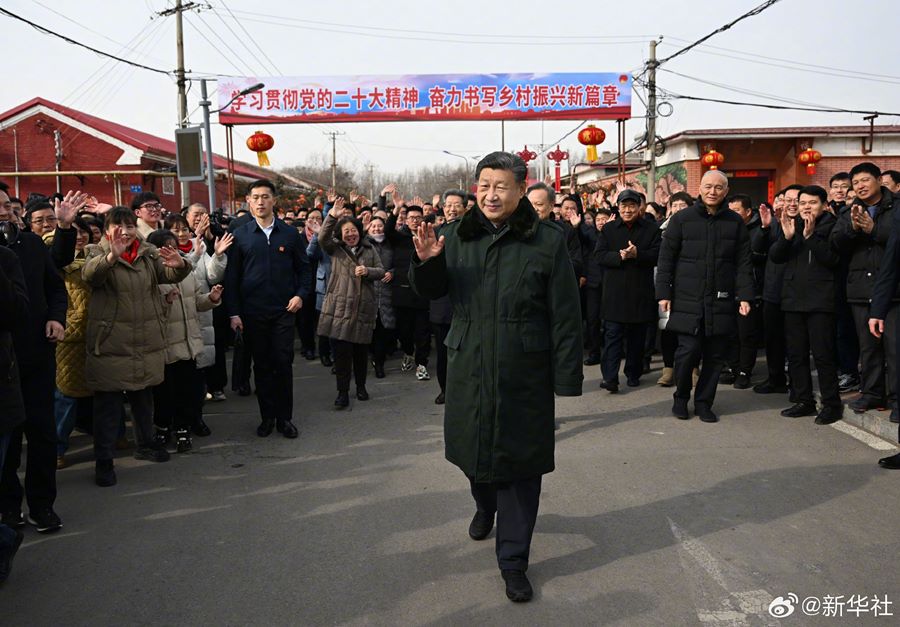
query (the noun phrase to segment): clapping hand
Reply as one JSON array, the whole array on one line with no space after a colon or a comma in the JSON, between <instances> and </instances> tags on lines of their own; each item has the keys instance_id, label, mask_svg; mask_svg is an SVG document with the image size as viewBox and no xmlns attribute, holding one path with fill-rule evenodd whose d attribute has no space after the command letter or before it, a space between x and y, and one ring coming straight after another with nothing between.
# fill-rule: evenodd
<instances>
[{"instance_id":1,"label":"clapping hand","mask_svg":"<svg viewBox=\"0 0 900 627\"><path fill-rule=\"evenodd\" d=\"M764 204L760 204L759 209L760 220L762 228L767 228L771 225L772 219L772 211Z\"/></svg>"},{"instance_id":2,"label":"clapping hand","mask_svg":"<svg viewBox=\"0 0 900 627\"><path fill-rule=\"evenodd\" d=\"M782 231L786 240L792 240L796 231L795 220L785 212L783 212L780 221Z\"/></svg>"},{"instance_id":3,"label":"clapping hand","mask_svg":"<svg viewBox=\"0 0 900 627\"><path fill-rule=\"evenodd\" d=\"M632 259L636 258L637 254L637 250L635 245L630 241L628 247L620 250L620 256L623 261L627 259Z\"/></svg>"},{"instance_id":4,"label":"clapping hand","mask_svg":"<svg viewBox=\"0 0 900 627\"><path fill-rule=\"evenodd\" d=\"M812 215L807 214L803 214L802 217L804 224L803 235L804 239L809 239L813 234L815 230L815 220Z\"/></svg>"},{"instance_id":5,"label":"clapping hand","mask_svg":"<svg viewBox=\"0 0 900 627\"><path fill-rule=\"evenodd\" d=\"M418 258L423 262L440 255L444 248L445 238L443 235L437 238L432 224L423 222L418 228L413 238L413 240Z\"/></svg>"},{"instance_id":6,"label":"clapping hand","mask_svg":"<svg viewBox=\"0 0 900 627\"><path fill-rule=\"evenodd\" d=\"M874 228L874 221L865 208L859 205L854 205L851 209L851 219L853 230L861 230L867 234L871 234Z\"/></svg>"}]
</instances>

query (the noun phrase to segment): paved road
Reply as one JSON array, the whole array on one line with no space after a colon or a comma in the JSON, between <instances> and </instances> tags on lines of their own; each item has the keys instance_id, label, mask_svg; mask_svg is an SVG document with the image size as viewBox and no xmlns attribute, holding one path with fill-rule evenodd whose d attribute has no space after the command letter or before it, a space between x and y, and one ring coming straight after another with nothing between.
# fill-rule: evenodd
<instances>
[{"instance_id":1,"label":"paved road","mask_svg":"<svg viewBox=\"0 0 900 627\"><path fill-rule=\"evenodd\" d=\"M335 413L333 377L316 362L299 361L294 369L301 438L255 437L255 400L237 398L207 407L213 437L195 440L196 450L159 466L123 457L117 462L119 485L106 490L93 486L89 442L83 435L74 439L73 466L59 473L61 532L44 537L29 529L11 579L0 591L0 625L226 624L231 625L344 624L631 625L896 624L896 618L874 618L870 600L859 618L807 618L800 611L780 621L767 614L768 605L776 596L877 595L898 605L887 608L900 616L900 474L876 467L880 452L836 429L777 416L783 400L720 387L721 423L682 422L668 416L671 392L652 385L656 372L639 388L612 396L597 388L598 368L590 368L583 398L558 400L557 471L546 477L529 573L537 591L533 603L516 606L506 601L493 557L493 539L473 543L465 533L473 509L464 476L442 458L441 408L433 404L437 382L422 383L393 365L386 380L369 382L373 400Z\"/></svg>"}]
</instances>

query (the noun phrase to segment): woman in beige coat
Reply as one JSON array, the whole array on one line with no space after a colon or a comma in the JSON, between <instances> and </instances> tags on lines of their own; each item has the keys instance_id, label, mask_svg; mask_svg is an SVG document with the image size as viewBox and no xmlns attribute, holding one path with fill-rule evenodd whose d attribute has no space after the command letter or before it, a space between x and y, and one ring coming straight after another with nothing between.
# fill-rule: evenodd
<instances>
[{"instance_id":1,"label":"woman in beige coat","mask_svg":"<svg viewBox=\"0 0 900 627\"><path fill-rule=\"evenodd\" d=\"M95 479L98 485L105 487L116 483L113 461L116 439L123 406L123 391L127 394L131 408L136 444L135 458L157 462L168 461L167 450L153 445L153 404L152 387L162 382L166 355L164 316L157 286L162 283L179 283L191 272L191 266L174 250L157 248L138 238L136 218L126 207L115 207L107 213L104 237L99 244L88 246L82 276L92 289L87 319L85 380L88 387L94 392L94 421Z\"/></svg>"},{"instance_id":2,"label":"woman in beige coat","mask_svg":"<svg viewBox=\"0 0 900 627\"><path fill-rule=\"evenodd\" d=\"M370 399L365 386L367 373L368 347L371 342L376 320L377 307L373 282L380 280L385 274L379 256L370 241L364 238L362 226L356 218L342 217L344 199L338 198L328 215L319 234L320 245L331 258L331 272L318 326L318 334L330 337L335 355L335 365L338 393L335 403L337 410L349 406L349 387L352 368L356 383L357 397L361 402Z\"/></svg>"}]
</instances>

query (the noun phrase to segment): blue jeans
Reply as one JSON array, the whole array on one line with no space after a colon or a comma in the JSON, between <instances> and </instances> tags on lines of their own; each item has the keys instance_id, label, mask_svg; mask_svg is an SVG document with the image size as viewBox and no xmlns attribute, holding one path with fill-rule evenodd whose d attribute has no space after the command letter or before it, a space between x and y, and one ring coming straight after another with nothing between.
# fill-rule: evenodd
<instances>
[{"instance_id":1,"label":"blue jeans","mask_svg":"<svg viewBox=\"0 0 900 627\"><path fill-rule=\"evenodd\" d=\"M55 412L57 437L58 441L57 448L57 455L61 457L68 449L70 435L76 423L78 403L78 399L63 394L57 389L54 394Z\"/></svg>"}]
</instances>

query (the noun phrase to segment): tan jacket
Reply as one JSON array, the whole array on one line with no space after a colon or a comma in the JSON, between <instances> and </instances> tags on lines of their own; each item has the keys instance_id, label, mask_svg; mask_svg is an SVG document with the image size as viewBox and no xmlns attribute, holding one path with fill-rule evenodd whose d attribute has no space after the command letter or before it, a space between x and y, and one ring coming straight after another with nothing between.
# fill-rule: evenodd
<instances>
[{"instance_id":1,"label":"tan jacket","mask_svg":"<svg viewBox=\"0 0 900 627\"><path fill-rule=\"evenodd\" d=\"M370 344L376 321L377 307L373 282L382 279L385 273L378 254L370 242L363 235L355 254L341 241L335 238L336 219L329 215L325 220L318 238L323 250L330 255L332 264L327 290L321 311L318 328L318 334L345 341L361 344ZM368 275L361 277L355 276L355 268L361 265L367 267Z\"/></svg>"},{"instance_id":2,"label":"tan jacket","mask_svg":"<svg viewBox=\"0 0 900 627\"><path fill-rule=\"evenodd\" d=\"M162 383L166 352L164 314L158 286L163 283L179 283L191 273L191 265L187 261L181 268L169 268L165 266L157 248L141 240L134 264L130 264L120 258L110 264L107 260L109 242L104 238L99 245L91 245L86 248L86 260L82 273L84 279L93 289L88 309L86 336L86 348L87 352L85 376L88 387L94 391L139 390Z\"/></svg>"}]
</instances>

